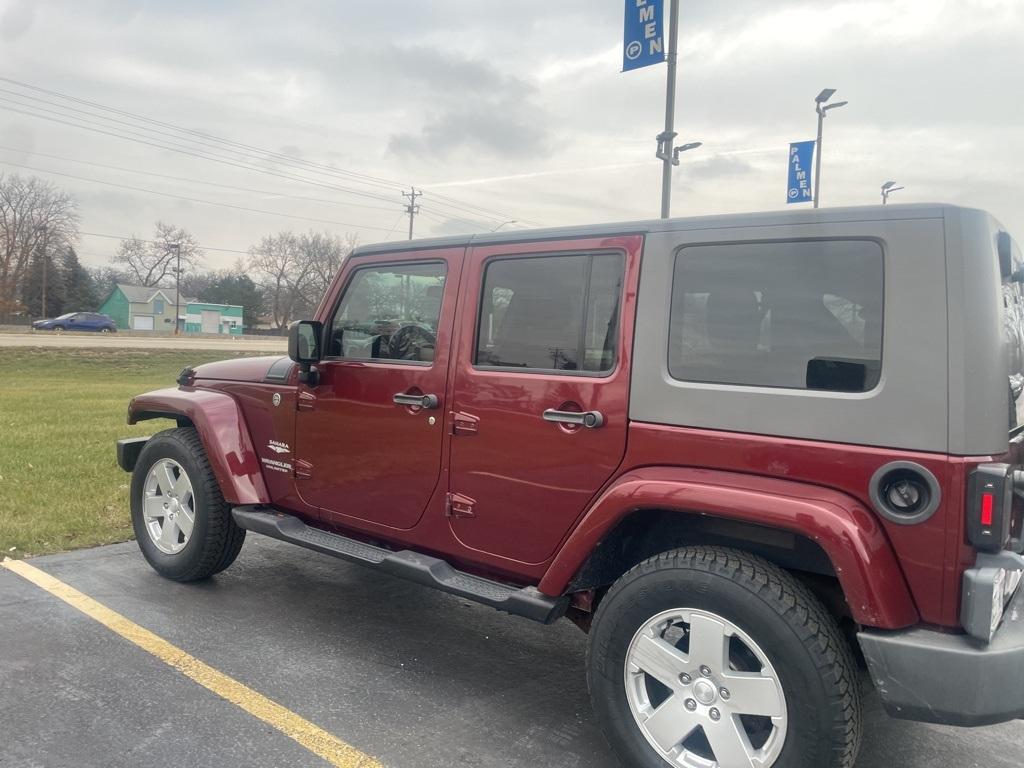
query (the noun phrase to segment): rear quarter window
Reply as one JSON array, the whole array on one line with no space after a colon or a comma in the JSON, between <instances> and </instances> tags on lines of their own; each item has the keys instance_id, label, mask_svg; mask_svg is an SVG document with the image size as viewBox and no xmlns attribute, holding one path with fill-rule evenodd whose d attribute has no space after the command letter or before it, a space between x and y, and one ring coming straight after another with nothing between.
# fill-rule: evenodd
<instances>
[{"instance_id":1,"label":"rear quarter window","mask_svg":"<svg viewBox=\"0 0 1024 768\"><path fill-rule=\"evenodd\" d=\"M883 291L883 252L878 242L867 240L761 242L683 247L675 257L670 314L668 366L671 377L683 381L852 392L868 391L877 386L881 374Z\"/></svg>"}]
</instances>

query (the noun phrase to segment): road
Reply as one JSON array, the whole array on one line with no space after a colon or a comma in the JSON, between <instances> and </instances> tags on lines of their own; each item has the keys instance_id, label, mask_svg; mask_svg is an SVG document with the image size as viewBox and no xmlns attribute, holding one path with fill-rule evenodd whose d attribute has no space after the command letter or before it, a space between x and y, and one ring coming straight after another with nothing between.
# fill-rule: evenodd
<instances>
[{"instance_id":1,"label":"road","mask_svg":"<svg viewBox=\"0 0 1024 768\"><path fill-rule=\"evenodd\" d=\"M78 347L132 349L200 349L251 352L287 352L287 340L282 337L239 337L145 336L120 333L114 334L57 333L37 332L33 333L0 333L0 347Z\"/></svg>"},{"instance_id":2,"label":"road","mask_svg":"<svg viewBox=\"0 0 1024 768\"><path fill-rule=\"evenodd\" d=\"M610 767L617 765L592 719L584 677L585 635L566 621L547 628L324 556L250 534L237 563L206 583L184 585L163 580L148 568L133 542L38 558L29 562L225 674L297 714L389 768ZM287 736L13 572L0 567L0 766L6 768L103 766L324 766L329 764ZM969 731L889 720L874 697L867 697L865 741L857 768L923 768L937 765L1017 768L1024 739L1024 721ZM356 760L335 765L367 765Z\"/></svg>"}]
</instances>

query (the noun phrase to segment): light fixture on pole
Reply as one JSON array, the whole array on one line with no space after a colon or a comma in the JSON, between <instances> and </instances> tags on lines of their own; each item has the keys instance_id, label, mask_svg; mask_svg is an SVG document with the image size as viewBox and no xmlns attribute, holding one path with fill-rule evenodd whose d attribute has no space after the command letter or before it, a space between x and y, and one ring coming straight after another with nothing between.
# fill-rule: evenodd
<instances>
[{"instance_id":1,"label":"light fixture on pole","mask_svg":"<svg viewBox=\"0 0 1024 768\"><path fill-rule=\"evenodd\" d=\"M702 142L690 142L674 148L672 164L678 166L680 162L679 157L680 153L698 148L702 146Z\"/></svg>"},{"instance_id":2,"label":"light fixture on pole","mask_svg":"<svg viewBox=\"0 0 1024 768\"><path fill-rule=\"evenodd\" d=\"M896 182L891 180L884 183L881 188L882 204L887 205L888 196L893 192L905 189L905 186L896 186Z\"/></svg>"},{"instance_id":3,"label":"light fixture on pole","mask_svg":"<svg viewBox=\"0 0 1024 768\"><path fill-rule=\"evenodd\" d=\"M817 138L815 146L815 167L814 184L813 207L818 209L820 192L823 124L824 118L829 110L844 106L849 103L845 101L825 104L836 93L836 89L826 88L819 93L815 100L815 109L818 117Z\"/></svg>"},{"instance_id":4,"label":"light fixture on pole","mask_svg":"<svg viewBox=\"0 0 1024 768\"><path fill-rule=\"evenodd\" d=\"M492 232L496 232L505 226L517 223L517 220L508 220L502 222L489 231Z\"/></svg>"}]
</instances>

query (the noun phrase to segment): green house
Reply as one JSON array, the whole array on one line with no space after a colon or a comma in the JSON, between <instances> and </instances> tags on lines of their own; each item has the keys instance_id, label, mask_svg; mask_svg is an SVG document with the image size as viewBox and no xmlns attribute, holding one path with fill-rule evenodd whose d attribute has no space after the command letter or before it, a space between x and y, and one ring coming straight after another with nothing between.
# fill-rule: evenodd
<instances>
[{"instance_id":1,"label":"green house","mask_svg":"<svg viewBox=\"0 0 1024 768\"><path fill-rule=\"evenodd\" d=\"M119 329L174 333L176 313L179 326L185 333L199 333L241 335L243 331L243 308L239 306L209 303L182 296L180 300L175 290L170 288L135 286L124 284L117 284L98 311L112 317Z\"/></svg>"}]
</instances>

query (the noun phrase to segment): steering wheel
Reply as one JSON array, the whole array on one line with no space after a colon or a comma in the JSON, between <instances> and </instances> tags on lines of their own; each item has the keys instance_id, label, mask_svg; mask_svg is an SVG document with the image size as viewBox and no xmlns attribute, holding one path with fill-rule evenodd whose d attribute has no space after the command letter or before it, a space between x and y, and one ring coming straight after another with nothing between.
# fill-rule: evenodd
<instances>
[{"instance_id":1,"label":"steering wheel","mask_svg":"<svg viewBox=\"0 0 1024 768\"><path fill-rule=\"evenodd\" d=\"M390 359L410 360L421 361L420 350L425 347L435 348L436 344L436 335L424 327L414 324L409 324L401 327L392 334L389 343Z\"/></svg>"}]
</instances>

